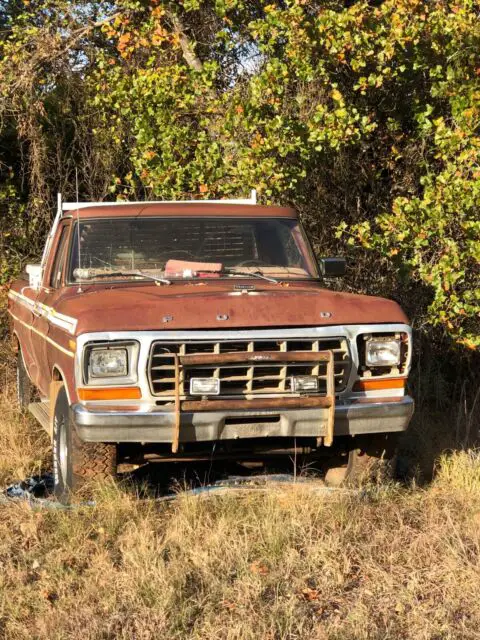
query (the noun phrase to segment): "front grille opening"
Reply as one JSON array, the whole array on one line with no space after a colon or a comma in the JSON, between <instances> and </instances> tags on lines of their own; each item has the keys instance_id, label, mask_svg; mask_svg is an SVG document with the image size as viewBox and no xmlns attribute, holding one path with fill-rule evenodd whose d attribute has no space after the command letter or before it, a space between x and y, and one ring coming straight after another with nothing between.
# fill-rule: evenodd
<instances>
[{"instance_id":1,"label":"front grille opening","mask_svg":"<svg viewBox=\"0 0 480 640\"><path fill-rule=\"evenodd\" d=\"M351 360L347 339L343 337L336 338L314 338L262 340L231 340L218 341L210 340L175 342L155 342L152 347L148 374L152 393L166 402L173 401L175 394L175 374L173 353L180 356L198 354L221 354L246 352L253 353L272 352L279 353L332 351L334 356L335 389L339 392L345 389L351 369ZM319 395L325 394L326 362L297 363L251 362L227 363L223 365L215 365L181 366L180 371L180 396L182 400L190 398L190 381L192 377L219 377L221 388L219 397L234 397L245 399L260 394L274 396L291 395L290 377L295 376L315 376L319 378Z\"/></svg>"},{"instance_id":2,"label":"front grille opening","mask_svg":"<svg viewBox=\"0 0 480 640\"><path fill-rule=\"evenodd\" d=\"M248 342L243 341L241 342L227 342L219 343L219 353L231 353L248 351Z\"/></svg>"},{"instance_id":3,"label":"front grille opening","mask_svg":"<svg viewBox=\"0 0 480 640\"><path fill-rule=\"evenodd\" d=\"M277 341L255 341L255 351L280 351L282 342Z\"/></svg>"},{"instance_id":4,"label":"front grille opening","mask_svg":"<svg viewBox=\"0 0 480 640\"><path fill-rule=\"evenodd\" d=\"M273 380L252 380L252 392L274 393L278 391L278 384Z\"/></svg>"},{"instance_id":5,"label":"front grille opening","mask_svg":"<svg viewBox=\"0 0 480 640\"><path fill-rule=\"evenodd\" d=\"M278 424L280 421L280 416L278 415L276 416L239 416L227 417L224 422L226 426L231 425L237 426L257 424Z\"/></svg>"},{"instance_id":6,"label":"front grille opening","mask_svg":"<svg viewBox=\"0 0 480 640\"><path fill-rule=\"evenodd\" d=\"M172 385L173 384L167 381L155 381L154 383L155 385L156 393L160 394L165 393L169 393L171 389Z\"/></svg>"},{"instance_id":7,"label":"front grille opening","mask_svg":"<svg viewBox=\"0 0 480 640\"><path fill-rule=\"evenodd\" d=\"M215 373L215 368L197 367L193 368L184 369L184 376L185 382L189 383L191 378L205 378L214 377Z\"/></svg>"},{"instance_id":8,"label":"front grille opening","mask_svg":"<svg viewBox=\"0 0 480 640\"><path fill-rule=\"evenodd\" d=\"M185 343L184 348L184 354L197 354L214 353L214 344L210 343Z\"/></svg>"},{"instance_id":9,"label":"front grille opening","mask_svg":"<svg viewBox=\"0 0 480 640\"><path fill-rule=\"evenodd\" d=\"M244 387L241 381L221 381L220 386L220 395L242 395Z\"/></svg>"},{"instance_id":10,"label":"front grille opening","mask_svg":"<svg viewBox=\"0 0 480 640\"><path fill-rule=\"evenodd\" d=\"M249 366L237 366L235 367L222 367L220 373L220 378L223 382L230 379L247 378L249 371Z\"/></svg>"}]
</instances>

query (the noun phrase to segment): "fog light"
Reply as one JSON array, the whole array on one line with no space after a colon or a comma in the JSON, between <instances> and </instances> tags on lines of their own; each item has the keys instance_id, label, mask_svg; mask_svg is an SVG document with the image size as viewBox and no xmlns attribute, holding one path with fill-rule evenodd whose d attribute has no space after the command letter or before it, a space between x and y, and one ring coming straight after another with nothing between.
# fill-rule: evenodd
<instances>
[{"instance_id":1,"label":"fog light","mask_svg":"<svg viewBox=\"0 0 480 640\"><path fill-rule=\"evenodd\" d=\"M211 377L213 378L192 378L190 382L190 395L219 395L220 391L220 379Z\"/></svg>"},{"instance_id":2,"label":"fog light","mask_svg":"<svg viewBox=\"0 0 480 640\"><path fill-rule=\"evenodd\" d=\"M295 376L291 378L291 387L293 392L297 392L318 391L319 387L319 382L317 377L311 376Z\"/></svg>"}]
</instances>

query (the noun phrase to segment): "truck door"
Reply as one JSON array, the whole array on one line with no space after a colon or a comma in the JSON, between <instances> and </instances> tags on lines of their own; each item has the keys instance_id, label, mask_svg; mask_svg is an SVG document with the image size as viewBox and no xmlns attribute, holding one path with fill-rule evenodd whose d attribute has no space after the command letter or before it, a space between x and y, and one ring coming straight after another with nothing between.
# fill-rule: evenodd
<instances>
[{"instance_id":1,"label":"truck door","mask_svg":"<svg viewBox=\"0 0 480 640\"><path fill-rule=\"evenodd\" d=\"M54 300L58 297L60 290L63 285L63 276L65 267L70 227L70 221L66 221L59 226L46 267L43 285L37 297L33 320L32 340L35 359L38 364L38 374L37 385L44 395L48 395L51 372L49 363L52 359L49 355L54 346L45 338L51 338L51 325L48 319L49 310L53 307Z\"/></svg>"}]
</instances>

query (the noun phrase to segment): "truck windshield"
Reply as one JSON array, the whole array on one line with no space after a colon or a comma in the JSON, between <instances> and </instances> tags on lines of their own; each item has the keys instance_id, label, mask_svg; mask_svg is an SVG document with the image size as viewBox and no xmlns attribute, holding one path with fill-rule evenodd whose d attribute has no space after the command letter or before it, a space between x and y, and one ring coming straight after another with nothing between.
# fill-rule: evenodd
<instances>
[{"instance_id":1,"label":"truck windshield","mask_svg":"<svg viewBox=\"0 0 480 640\"><path fill-rule=\"evenodd\" d=\"M151 218L116 218L83 220L73 234L70 268L70 282L108 280L111 273L111 280L134 279L149 275L157 278L180 279L217 278L264 274L274 279L309 279L319 277L310 249L297 220L277 218Z\"/></svg>"}]
</instances>

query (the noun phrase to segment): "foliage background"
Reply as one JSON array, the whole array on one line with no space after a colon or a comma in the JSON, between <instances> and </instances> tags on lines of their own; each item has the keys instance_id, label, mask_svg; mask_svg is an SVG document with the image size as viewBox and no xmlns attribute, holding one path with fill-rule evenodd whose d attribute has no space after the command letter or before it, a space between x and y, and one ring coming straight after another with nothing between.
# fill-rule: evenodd
<instances>
[{"instance_id":1,"label":"foliage background","mask_svg":"<svg viewBox=\"0 0 480 640\"><path fill-rule=\"evenodd\" d=\"M480 6L477 0L393 1L286 0L274 3L263 0L122 0L118 1L6 0L0 7L0 283L7 283L27 260L37 257L54 211L57 190L74 200L76 170L81 200L242 196L255 186L263 203L290 203L299 209L319 254L344 253L351 264L343 288L391 297L403 304L417 330L416 393L430 409L454 411L457 436L468 438L478 397L478 349L480 342Z\"/></svg>"}]
</instances>

